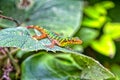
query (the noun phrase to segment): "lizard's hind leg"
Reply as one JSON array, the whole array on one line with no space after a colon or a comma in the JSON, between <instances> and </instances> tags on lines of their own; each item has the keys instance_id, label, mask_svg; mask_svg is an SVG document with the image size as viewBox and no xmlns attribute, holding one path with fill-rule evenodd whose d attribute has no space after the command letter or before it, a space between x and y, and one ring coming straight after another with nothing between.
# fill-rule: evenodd
<instances>
[{"instance_id":1,"label":"lizard's hind leg","mask_svg":"<svg viewBox=\"0 0 120 80\"><path fill-rule=\"evenodd\" d=\"M48 45L44 45L49 48L54 48L55 45L59 45L58 41L56 40L51 40L51 44Z\"/></svg>"}]
</instances>

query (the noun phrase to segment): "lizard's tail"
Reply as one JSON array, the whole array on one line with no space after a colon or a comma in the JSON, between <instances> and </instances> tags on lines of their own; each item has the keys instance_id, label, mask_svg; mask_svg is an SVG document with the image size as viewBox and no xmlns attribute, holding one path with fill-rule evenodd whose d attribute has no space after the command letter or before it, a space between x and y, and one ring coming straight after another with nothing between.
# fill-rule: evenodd
<instances>
[{"instance_id":1,"label":"lizard's tail","mask_svg":"<svg viewBox=\"0 0 120 80\"><path fill-rule=\"evenodd\" d=\"M29 29L31 29L29 28L35 29L39 31L43 34L46 34L46 32L43 28L39 26L30 25L26 27Z\"/></svg>"}]
</instances>

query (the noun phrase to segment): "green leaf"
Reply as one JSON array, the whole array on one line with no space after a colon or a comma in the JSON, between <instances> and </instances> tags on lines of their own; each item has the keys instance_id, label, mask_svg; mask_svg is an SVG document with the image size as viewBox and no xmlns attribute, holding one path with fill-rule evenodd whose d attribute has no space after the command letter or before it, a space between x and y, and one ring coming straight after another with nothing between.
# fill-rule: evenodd
<instances>
[{"instance_id":1,"label":"green leaf","mask_svg":"<svg viewBox=\"0 0 120 80\"><path fill-rule=\"evenodd\" d=\"M19 27L15 28L10 28L4 29L0 31L0 47L16 47L22 49L26 51L33 51L37 50L35 51L40 50L55 51L53 52L58 51L64 51L62 52L67 51L69 52L70 51L64 48L62 48L58 46L54 46L54 48L45 47L47 46L45 45L50 45L51 43L51 42L48 38L40 40L36 40L32 38L32 34L31 36L30 33L26 28L22 27Z\"/></svg>"},{"instance_id":2,"label":"green leaf","mask_svg":"<svg viewBox=\"0 0 120 80\"><path fill-rule=\"evenodd\" d=\"M112 58L114 57L116 50L115 45L112 39L107 35L103 35L100 39L101 40L97 40L93 41L91 47L100 53L106 56L108 56Z\"/></svg>"},{"instance_id":3,"label":"green leaf","mask_svg":"<svg viewBox=\"0 0 120 80\"><path fill-rule=\"evenodd\" d=\"M27 17L30 15L30 11L23 10L17 7L17 4L18 0L0 0L0 9L3 13L1 14L3 15L14 18L15 19L19 21L21 22L19 23L23 23L23 21L24 21L29 18ZM16 25L14 22L8 20L0 19L0 27L12 27Z\"/></svg>"},{"instance_id":4,"label":"green leaf","mask_svg":"<svg viewBox=\"0 0 120 80\"><path fill-rule=\"evenodd\" d=\"M105 29L103 29L105 34L109 35L112 39L116 39L120 38L120 23L107 23L104 28Z\"/></svg>"},{"instance_id":5,"label":"green leaf","mask_svg":"<svg viewBox=\"0 0 120 80\"><path fill-rule=\"evenodd\" d=\"M89 6L84 9L84 13L89 17L95 19L99 19L100 15L99 11L98 13L97 10L94 8L96 7Z\"/></svg>"},{"instance_id":6,"label":"green leaf","mask_svg":"<svg viewBox=\"0 0 120 80\"><path fill-rule=\"evenodd\" d=\"M22 58L24 56L22 55L29 54L29 51L24 51L20 49L20 50L17 51L16 56L18 58Z\"/></svg>"},{"instance_id":7,"label":"green leaf","mask_svg":"<svg viewBox=\"0 0 120 80\"><path fill-rule=\"evenodd\" d=\"M98 29L102 27L102 26L105 22L106 21L106 17L105 16L101 16L97 19L93 19L85 17L83 20L82 25L83 26L94 28L98 28Z\"/></svg>"},{"instance_id":8,"label":"green leaf","mask_svg":"<svg viewBox=\"0 0 120 80\"><path fill-rule=\"evenodd\" d=\"M113 61L118 63L120 60L120 41L115 41L116 50L116 54Z\"/></svg>"},{"instance_id":9,"label":"green leaf","mask_svg":"<svg viewBox=\"0 0 120 80\"><path fill-rule=\"evenodd\" d=\"M98 3L99 4L95 4L95 8L97 12L98 12L102 15L106 15L107 14L107 10L101 5Z\"/></svg>"},{"instance_id":10,"label":"green leaf","mask_svg":"<svg viewBox=\"0 0 120 80\"><path fill-rule=\"evenodd\" d=\"M116 64L112 64L114 65L111 65L111 70L115 75L117 79L115 80L119 80L120 78L120 66Z\"/></svg>"},{"instance_id":11,"label":"green leaf","mask_svg":"<svg viewBox=\"0 0 120 80\"><path fill-rule=\"evenodd\" d=\"M109 9L114 7L116 5L111 1L104 1L102 2L95 5L97 5L102 7L106 9Z\"/></svg>"},{"instance_id":12,"label":"green leaf","mask_svg":"<svg viewBox=\"0 0 120 80\"><path fill-rule=\"evenodd\" d=\"M48 28L46 29L50 29L55 31L59 33L62 33L68 36L69 34L69 36L73 34L75 30L77 30L79 27L81 20L82 15L82 11L83 1L77 0L68 0L70 1L66 0L33 0L32 4L34 4L30 7L31 8L27 10L23 8L24 9L22 9L16 6L18 6L18 1L14 0L2 0L0 4L0 8L4 13L5 11L5 15L9 16L21 21L24 25L35 25L44 26ZM3 24L5 24L6 27L8 23L4 22L1 21L0 23ZM13 26L12 24L11 26Z\"/></svg>"},{"instance_id":13,"label":"green leaf","mask_svg":"<svg viewBox=\"0 0 120 80\"><path fill-rule=\"evenodd\" d=\"M96 11L100 13L102 15L106 15L107 13L107 9L113 8L115 6L113 2L111 1L103 1L99 3L96 3L94 7L95 7Z\"/></svg>"},{"instance_id":14,"label":"green leaf","mask_svg":"<svg viewBox=\"0 0 120 80\"><path fill-rule=\"evenodd\" d=\"M89 28L81 28L80 32L79 30L77 37L78 35L79 37L83 42L83 46L85 47L87 46L98 36L99 32L96 30Z\"/></svg>"},{"instance_id":15,"label":"green leaf","mask_svg":"<svg viewBox=\"0 0 120 80\"><path fill-rule=\"evenodd\" d=\"M22 74L21 79L24 80L82 80L80 79L89 80L103 80L111 78L114 78L114 75L106 69L96 61L89 57L87 57L81 54L73 53L74 52L63 54L59 53L57 54L51 55L45 52L41 52L41 53L36 54L26 59L22 64Z\"/></svg>"},{"instance_id":16,"label":"green leaf","mask_svg":"<svg viewBox=\"0 0 120 80\"><path fill-rule=\"evenodd\" d=\"M87 16L93 19L100 19L98 18L102 15L106 15L107 14L107 10L105 9L109 9L114 7L114 3L110 1L104 1L99 3L98 3L93 6L89 6L85 7L84 12Z\"/></svg>"},{"instance_id":17,"label":"green leaf","mask_svg":"<svg viewBox=\"0 0 120 80\"><path fill-rule=\"evenodd\" d=\"M83 1L75 0L69 0L71 1L65 0L48 0L50 1L46 0L42 2L44 3L40 4L38 3L42 3L40 2L42 1L38 0L35 3L35 5L32 9L33 11L30 17L29 16L30 21L26 24L32 24L37 25L35 24L42 26L46 26L50 27L50 29L54 30L60 33L62 33L66 35L71 35L79 26L82 13L81 11L83 3Z\"/></svg>"}]
</instances>

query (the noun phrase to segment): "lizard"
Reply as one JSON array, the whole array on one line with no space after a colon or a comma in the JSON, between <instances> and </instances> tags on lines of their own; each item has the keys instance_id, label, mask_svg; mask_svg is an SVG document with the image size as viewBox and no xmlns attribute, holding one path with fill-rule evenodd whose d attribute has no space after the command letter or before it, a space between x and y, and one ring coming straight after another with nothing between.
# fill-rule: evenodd
<instances>
[{"instance_id":1,"label":"lizard","mask_svg":"<svg viewBox=\"0 0 120 80\"><path fill-rule=\"evenodd\" d=\"M47 47L52 48L56 45L57 45L61 47L62 47L72 44L82 44L82 40L78 39L80 38L74 37L64 37L57 34L53 32L43 28L39 26L38 26L31 25L26 27L29 29L34 29L38 30L41 34L42 35L37 35L31 36L35 39L40 40L46 38L50 39L51 43L50 45L46 45Z\"/></svg>"}]
</instances>

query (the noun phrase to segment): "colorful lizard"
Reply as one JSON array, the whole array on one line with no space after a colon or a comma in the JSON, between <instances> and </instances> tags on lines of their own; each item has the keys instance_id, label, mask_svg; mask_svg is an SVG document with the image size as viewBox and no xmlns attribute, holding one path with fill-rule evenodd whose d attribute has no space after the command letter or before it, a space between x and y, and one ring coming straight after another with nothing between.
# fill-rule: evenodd
<instances>
[{"instance_id":1,"label":"colorful lizard","mask_svg":"<svg viewBox=\"0 0 120 80\"><path fill-rule=\"evenodd\" d=\"M48 48L52 48L56 45L61 46L65 46L71 44L82 44L82 42L79 38L65 37L59 35L55 33L48 30L41 28L43 27L31 25L26 27L29 29L30 28L35 29L41 32L41 35L40 36L36 35L35 35L32 37L38 40L42 39L47 37L48 38L51 40L51 44L46 46L50 47Z\"/></svg>"}]
</instances>

